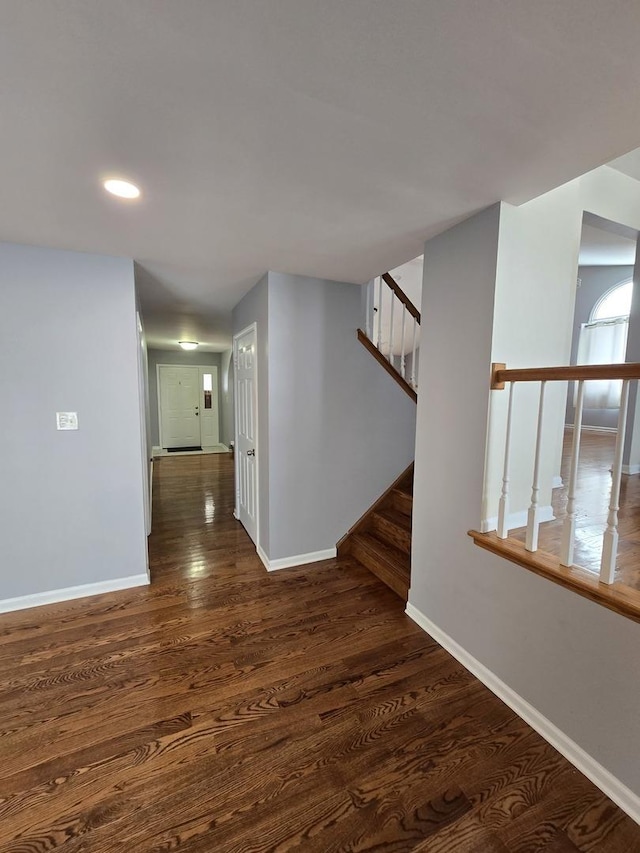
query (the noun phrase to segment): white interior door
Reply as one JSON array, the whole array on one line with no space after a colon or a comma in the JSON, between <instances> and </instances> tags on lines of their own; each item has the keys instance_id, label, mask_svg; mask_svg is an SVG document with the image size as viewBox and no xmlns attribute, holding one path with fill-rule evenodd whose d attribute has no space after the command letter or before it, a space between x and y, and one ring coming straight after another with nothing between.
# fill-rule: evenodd
<instances>
[{"instance_id":1,"label":"white interior door","mask_svg":"<svg viewBox=\"0 0 640 853\"><path fill-rule=\"evenodd\" d=\"M236 427L235 461L236 475L236 516L244 526L252 540L257 544L258 515L257 496L257 479L258 475L256 458L257 446L257 357L256 330L255 325L234 338L235 372Z\"/></svg>"},{"instance_id":2,"label":"white interior door","mask_svg":"<svg viewBox=\"0 0 640 853\"><path fill-rule=\"evenodd\" d=\"M201 445L200 424L200 372L198 367L182 366L159 366L159 382L161 429L161 439L163 448L186 447L196 447Z\"/></svg>"},{"instance_id":3,"label":"white interior door","mask_svg":"<svg viewBox=\"0 0 640 853\"><path fill-rule=\"evenodd\" d=\"M202 367L198 368L200 372L200 419L201 441L202 448L211 447L219 444L219 417L218 394L218 366Z\"/></svg>"}]
</instances>

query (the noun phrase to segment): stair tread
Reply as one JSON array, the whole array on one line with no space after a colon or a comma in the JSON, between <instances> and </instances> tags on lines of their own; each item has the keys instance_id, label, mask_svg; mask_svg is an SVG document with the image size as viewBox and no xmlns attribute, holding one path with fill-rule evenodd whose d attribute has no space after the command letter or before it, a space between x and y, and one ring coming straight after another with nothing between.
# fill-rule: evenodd
<instances>
[{"instance_id":1,"label":"stair tread","mask_svg":"<svg viewBox=\"0 0 640 853\"><path fill-rule=\"evenodd\" d=\"M405 481L405 482L399 484L395 487L394 491L399 492L403 494L412 498L413 496L413 481L409 482Z\"/></svg>"},{"instance_id":2,"label":"stair tread","mask_svg":"<svg viewBox=\"0 0 640 853\"><path fill-rule=\"evenodd\" d=\"M390 506L386 506L376 510L374 514L381 516L392 523L406 531L411 532L412 526L412 522L411 517Z\"/></svg>"},{"instance_id":3,"label":"stair tread","mask_svg":"<svg viewBox=\"0 0 640 853\"><path fill-rule=\"evenodd\" d=\"M359 532L354 536L354 540L369 550L374 552L386 562L389 566L403 575L410 576L410 555L396 547L378 538L374 533L368 532Z\"/></svg>"},{"instance_id":4,"label":"stair tread","mask_svg":"<svg viewBox=\"0 0 640 853\"><path fill-rule=\"evenodd\" d=\"M413 500L411 495L395 488L390 494L390 505L394 510L411 519L413 506Z\"/></svg>"}]
</instances>

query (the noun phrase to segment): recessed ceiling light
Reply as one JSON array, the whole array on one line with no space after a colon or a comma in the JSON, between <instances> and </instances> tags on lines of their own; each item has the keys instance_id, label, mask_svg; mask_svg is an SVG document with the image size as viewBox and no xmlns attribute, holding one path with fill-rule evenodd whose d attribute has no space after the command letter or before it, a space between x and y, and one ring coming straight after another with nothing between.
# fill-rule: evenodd
<instances>
[{"instance_id":1,"label":"recessed ceiling light","mask_svg":"<svg viewBox=\"0 0 640 853\"><path fill-rule=\"evenodd\" d=\"M115 179L109 179L104 182L104 188L110 193L119 197L129 199L134 199L140 197L140 191L138 187L131 183L123 180Z\"/></svg>"},{"instance_id":2,"label":"recessed ceiling light","mask_svg":"<svg viewBox=\"0 0 640 853\"><path fill-rule=\"evenodd\" d=\"M179 345L182 349L187 350L193 350L197 348L199 342L189 341L179 341Z\"/></svg>"}]
</instances>

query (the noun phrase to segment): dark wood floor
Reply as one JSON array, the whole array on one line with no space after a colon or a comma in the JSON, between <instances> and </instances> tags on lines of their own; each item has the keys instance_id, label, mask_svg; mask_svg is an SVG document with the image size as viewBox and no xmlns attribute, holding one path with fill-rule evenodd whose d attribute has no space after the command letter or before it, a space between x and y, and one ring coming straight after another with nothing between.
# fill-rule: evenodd
<instances>
[{"instance_id":1,"label":"dark wood floor","mask_svg":"<svg viewBox=\"0 0 640 853\"><path fill-rule=\"evenodd\" d=\"M599 576L604 531L606 527L611 488L611 468L613 461L616 437L614 433L600 433L585 431L581 437L581 448L577 487L577 519L574 564ZM622 477L619 518L619 543L615 586L626 588L635 598L640 608L640 474ZM540 530L539 549L559 555L563 521L566 515L567 496L565 487L553 491L553 510L557 520L543 524ZM564 440L561 473L564 483L569 481L571 449L573 433L567 429ZM513 530L512 536L524 542L526 529Z\"/></svg>"},{"instance_id":2,"label":"dark wood floor","mask_svg":"<svg viewBox=\"0 0 640 853\"><path fill-rule=\"evenodd\" d=\"M640 829L404 615L402 601L364 569L346 560L266 574L245 534L232 517L232 467L227 457L163 458L156 465L151 555L153 586L0 617L0 851L84 853L303 851L455 851L461 853L640 851Z\"/></svg>"}]
</instances>

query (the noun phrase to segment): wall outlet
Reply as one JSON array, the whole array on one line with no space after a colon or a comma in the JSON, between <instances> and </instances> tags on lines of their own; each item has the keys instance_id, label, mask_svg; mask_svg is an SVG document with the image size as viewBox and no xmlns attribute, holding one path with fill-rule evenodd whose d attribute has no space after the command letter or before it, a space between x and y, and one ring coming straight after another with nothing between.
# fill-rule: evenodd
<instances>
[{"instance_id":1,"label":"wall outlet","mask_svg":"<svg viewBox=\"0 0 640 853\"><path fill-rule=\"evenodd\" d=\"M57 412L56 414L57 430L78 430L78 416L76 412Z\"/></svg>"}]
</instances>

